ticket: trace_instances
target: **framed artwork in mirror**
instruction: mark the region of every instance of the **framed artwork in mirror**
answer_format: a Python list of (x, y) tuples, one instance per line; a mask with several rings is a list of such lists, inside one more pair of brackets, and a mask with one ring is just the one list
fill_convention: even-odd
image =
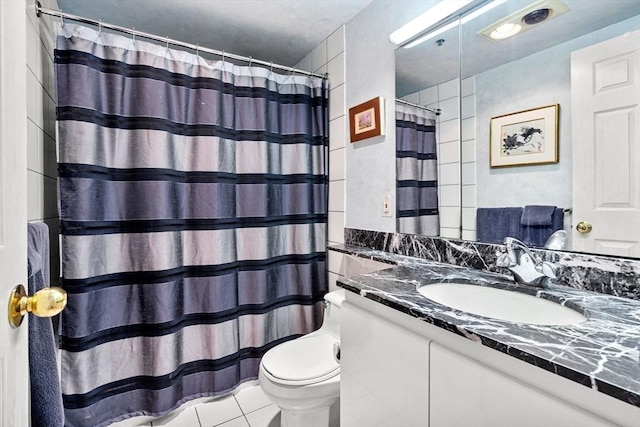
[(547, 106), (525, 110), (491, 118), (490, 127), (490, 164), (491, 168), (550, 164), (559, 162), (558, 135), (559, 104), (554, 104)]
[(374, 137), (384, 135), (384, 97), (377, 97), (349, 109), (350, 139), (351, 143)]

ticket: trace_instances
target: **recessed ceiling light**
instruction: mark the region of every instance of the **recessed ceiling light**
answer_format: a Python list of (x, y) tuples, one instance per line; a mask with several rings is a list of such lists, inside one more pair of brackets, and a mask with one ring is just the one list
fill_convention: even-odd
[(512, 23), (507, 23), (498, 27), (489, 34), (492, 39), (498, 40), (514, 36), (516, 34), (522, 29), (521, 25)]

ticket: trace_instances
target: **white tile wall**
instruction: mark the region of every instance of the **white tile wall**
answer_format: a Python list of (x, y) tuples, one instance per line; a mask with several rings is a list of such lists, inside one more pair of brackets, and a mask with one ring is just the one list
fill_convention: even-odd
[(441, 83), (438, 87), (438, 100), (441, 101), (446, 100), (452, 98), (457, 98), (459, 93), (459, 79), (454, 79), (447, 82)]
[(441, 114), (439, 117), (440, 122), (444, 122), (450, 120), (457, 119), (459, 116), (459, 98), (455, 97), (456, 98), (450, 98), (445, 100), (441, 100), (438, 105), (441, 110)]
[(331, 212), (345, 212), (345, 184), (344, 180), (338, 180), (336, 181), (330, 181), (329, 186), (329, 203), (328, 210)]
[(430, 88), (424, 89), (419, 92), (419, 102), (423, 103), (427, 106), (431, 104), (437, 104), (439, 100), (438, 93), (438, 88), (439, 87), (435, 86)]
[(329, 129), (330, 135), (330, 149), (331, 151), (343, 148), (345, 148), (346, 144), (346, 131), (347, 127), (346, 122), (346, 118), (344, 115), (330, 121)]
[(327, 44), (325, 39), (311, 52), (311, 61), (312, 71), (316, 72), (318, 70), (322, 67), (326, 65), (327, 61)]
[(345, 116), (345, 88), (344, 84), (334, 87), (331, 83), (331, 77), (330, 79), (330, 87), (329, 112), (329, 117), (330, 121)]
[(454, 207), (458, 205), (460, 198), (460, 194), (458, 190), (458, 186), (454, 185), (448, 185), (446, 186), (442, 186), (439, 193), (439, 201), (441, 206), (447, 206)]
[(345, 180), (345, 149), (343, 148), (334, 150), (330, 150), (329, 157), (329, 177), (330, 181)]
[(453, 163), (441, 164), (439, 168), (439, 185), (455, 185), (460, 184), (460, 164), (455, 162)]
[(345, 46), (344, 27), (340, 27), (329, 36), (326, 41), (327, 55), (327, 59), (331, 60), (337, 56), (342, 54), (343, 56), (345, 50)]
[(460, 161), (460, 145), (458, 141), (451, 141), (449, 142), (444, 142), (440, 144), (439, 157), (441, 163), (446, 164), (452, 163), (456, 163)]
[[(462, 238), (466, 240), (475, 240), (476, 234), (475, 214), (477, 205), (476, 200), (476, 192), (477, 188), (476, 183), (476, 140), (475, 83), (475, 77), (466, 78), (462, 83), (462, 92), (463, 96), (462, 101), (462, 169)], [(485, 139), (488, 140), (488, 134)]]
[[(46, 16), (39, 18), (35, 15), (34, 4), (35, 0), (27, 0), (27, 62), (26, 66), (27, 80), (27, 111), (28, 125), (27, 162), (27, 213), (29, 222), (46, 222), (49, 226), (50, 232), (51, 280), (53, 285), (58, 282), (59, 272), (58, 218), (57, 209), (57, 174), (54, 89), (55, 87), (53, 65), (53, 48), (58, 24), (53, 18)], [(53, 0), (43, 0), (42, 5), (47, 8), (58, 9), (57, 1)]]
[(345, 56), (343, 52), (328, 61), (327, 66), (327, 71), (330, 77), (330, 82), (332, 87), (336, 87), (345, 83)]
[[(307, 69), (317, 72), (328, 72), (329, 76), (330, 97), (329, 102), (329, 143), (330, 147), (329, 160), (329, 205), (328, 228), (328, 244), (344, 243), (346, 169), (345, 165), (346, 153), (346, 116), (345, 91), (346, 87), (345, 78), (345, 29), (343, 24), (296, 65), (296, 68)], [(329, 290), (337, 289), (336, 280), (340, 272), (343, 257), (330, 255), (328, 261)]]
[[(438, 120), (437, 128), (439, 177), (439, 198), (441, 218), (441, 228), (440, 233), (441, 237), (461, 238), (461, 215), (462, 217), (462, 234), (465, 239), (472, 235), (475, 240), (476, 178), (475, 166), (476, 158), (475, 101), (475, 78), (471, 77), (463, 80), (460, 87), (459, 80), (455, 79), (414, 93), (403, 97), (405, 100), (430, 107), (436, 107), (442, 110)], [(462, 92), (462, 99), (458, 94)]]
[(453, 120), (443, 121), (439, 121), (439, 124), (437, 128), (438, 136), (438, 143), (443, 144), (441, 143), (447, 142), (458, 141), (460, 132), (459, 125), (459, 120), (455, 119)]
[(462, 182), (463, 186), (468, 185), (475, 185), (475, 163), (462, 163), (462, 169), (461, 173), (462, 177)]

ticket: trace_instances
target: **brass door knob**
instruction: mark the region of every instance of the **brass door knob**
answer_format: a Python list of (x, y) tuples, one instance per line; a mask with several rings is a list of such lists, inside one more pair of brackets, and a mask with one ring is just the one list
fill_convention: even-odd
[(24, 315), (30, 312), (36, 316), (41, 317), (52, 317), (60, 313), (65, 307), (67, 303), (67, 293), (63, 289), (56, 287), (50, 287), (42, 289), (31, 296), (27, 296), (24, 286), (20, 284), (13, 289), (9, 299), (8, 316), (10, 325), (15, 329), (21, 325)]
[(581, 233), (582, 234), (586, 234), (592, 231), (592, 226), (589, 222), (583, 221), (582, 221), (578, 223), (576, 227), (577, 231)]

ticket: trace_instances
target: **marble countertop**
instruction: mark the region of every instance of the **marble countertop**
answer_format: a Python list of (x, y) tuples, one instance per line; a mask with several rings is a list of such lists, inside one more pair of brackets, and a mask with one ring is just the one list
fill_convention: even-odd
[[(388, 263), (390, 268), (349, 278), (339, 278), (338, 285), (348, 290), (466, 338), (480, 342), (484, 345), (636, 406), (640, 408), (640, 301), (570, 288), (553, 283), (544, 289), (515, 284), (510, 276), (439, 263), (355, 246), (335, 245), (330, 250)], [(565, 325), (539, 325), (516, 323), (494, 319), (459, 311), (431, 301), (417, 292), (418, 286), (447, 282), (458, 282), (497, 287), (526, 293), (561, 303), (584, 314), (588, 320), (577, 324)]]

